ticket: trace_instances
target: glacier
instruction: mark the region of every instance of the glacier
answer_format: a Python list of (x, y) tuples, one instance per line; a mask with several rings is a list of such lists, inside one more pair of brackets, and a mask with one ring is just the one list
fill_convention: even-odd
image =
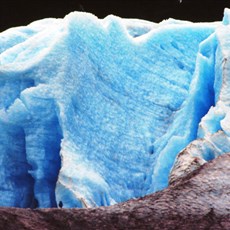
[(168, 177), (177, 156), (183, 149), (192, 144), (199, 150), (189, 153), (193, 157), (198, 157), (205, 162), (230, 151), (230, 93), (229, 89), (230, 63), (228, 58), (230, 53), (230, 10), (225, 9), (223, 21), (210, 23), (194, 23), (172, 19), (164, 20), (160, 24), (136, 19), (125, 19), (111, 15), (101, 20), (89, 13), (77, 12), (70, 13), (63, 19), (45, 19), (33, 22), (27, 26), (12, 28), (0, 33), (0, 159), (1, 163), (0, 174), (0, 206), (27, 207), (56, 207), (61, 200), (64, 208), (107, 206), (133, 198), (141, 197), (165, 188), (168, 184)]

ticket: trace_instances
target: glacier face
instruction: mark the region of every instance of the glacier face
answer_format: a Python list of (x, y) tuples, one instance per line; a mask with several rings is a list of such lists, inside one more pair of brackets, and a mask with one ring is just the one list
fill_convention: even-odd
[[(100, 20), (91, 14), (75, 12), (68, 15), (63, 19), (46, 19), (35, 22), (25, 27), (12, 28), (0, 34), (0, 130), (1, 166), (0, 206), (33, 207), (54, 207), (62, 200), (64, 207), (91, 207), (112, 204), (148, 194), (166, 187), (168, 182), (168, 175), (178, 153), (196, 138), (211, 138), (219, 144), (228, 141), (228, 86), (228, 36), (229, 26), (228, 17), (230, 13), (226, 9), (223, 23), (191, 23), (171, 19), (158, 24), (136, 19), (122, 19), (111, 15)], [(226, 135), (218, 135), (221, 126)], [(225, 148), (221, 153), (227, 152)]]

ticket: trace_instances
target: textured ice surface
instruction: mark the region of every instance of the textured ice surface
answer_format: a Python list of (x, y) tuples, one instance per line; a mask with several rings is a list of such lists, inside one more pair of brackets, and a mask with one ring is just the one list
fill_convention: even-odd
[[(54, 207), (62, 200), (64, 207), (88, 207), (112, 204), (148, 194), (166, 187), (168, 183), (168, 175), (178, 153), (198, 136), (211, 140), (217, 145), (227, 141), (230, 131), (228, 109), (228, 69), (229, 30), (228, 21), (229, 14), (227, 10), (223, 23), (199, 23), (195, 24), (171, 19), (158, 24), (136, 19), (122, 19), (111, 15), (103, 19), (99, 19), (90, 14), (77, 12), (69, 14), (63, 19), (46, 19), (35, 22), (25, 27), (12, 28), (0, 34), (0, 146), (1, 150), (0, 187), (0, 206), (37, 207)], [(225, 135), (219, 135), (220, 126)], [(228, 151), (226, 147), (222, 152)]]

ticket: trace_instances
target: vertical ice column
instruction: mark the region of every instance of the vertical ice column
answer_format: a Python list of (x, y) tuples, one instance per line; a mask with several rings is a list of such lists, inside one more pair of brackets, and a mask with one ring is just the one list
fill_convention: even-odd
[(9, 206), (25, 208), (27, 207), (31, 207), (33, 202), (33, 187), (34, 183), (33, 178), (29, 175), (28, 171), (30, 168), (29, 164), (27, 163), (25, 147), (25, 135), (23, 129), (18, 126), (1, 122), (0, 125), (1, 132), (0, 133), (0, 166), (0, 206)]
[(26, 153), (28, 162), (31, 166), (30, 172), (34, 180), (34, 195), (37, 202), (38, 207), (57, 207), (55, 196), (55, 189), (57, 178), (60, 168), (60, 144), (62, 137), (61, 131), (57, 117), (55, 111), (55, 105), (53, 100), (45, 98), (40, 98), (35, 96), (29, 92), (25, 94), (24, 101), (31, 114), (32, 118), (29, 122), (24, 125), (25, 133), (26, 149)]

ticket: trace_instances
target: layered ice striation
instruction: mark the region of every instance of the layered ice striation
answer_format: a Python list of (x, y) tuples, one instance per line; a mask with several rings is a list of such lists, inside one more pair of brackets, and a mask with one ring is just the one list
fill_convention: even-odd
[[(226, 9), (223, 23), (191, 23), (171, 19), (158, 24), (136, 19), (122, 19), (111, 15), (103, 19), (98, 19), (93, 14), (75, 12), (68, 15), (63, 19), (46, 19), (35, 22), (25, 27), (12, 28), (0, 34), (0, 130), (1, 166), (0, 205), (22, 207), (56, 207), (61, 200), (64, 207), (84, 207), (105, 206), (148, 194), (166, 187), (168, 183), (168, 176), (178, 153), (197, 138), (202, 138), (216, 146), (214, 156), (228, 151), (230, 128), (228, 84), (229, 66), (228, 55), (230, 29), (228, 25), (230, 12)], [(213, 157), (205, 157), (206, 148), (202, 156), (207, 161)]]

